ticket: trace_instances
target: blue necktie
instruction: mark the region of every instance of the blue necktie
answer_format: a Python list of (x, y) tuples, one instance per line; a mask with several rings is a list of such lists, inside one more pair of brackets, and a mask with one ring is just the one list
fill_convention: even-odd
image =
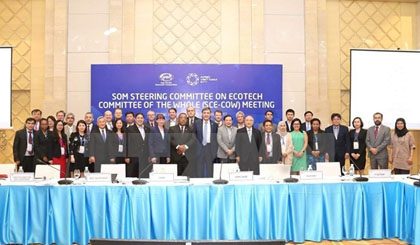
[(204, 147), (207, 143), (207, 130), (208, 130), (207, 128), (208, 122), (205, 122), (204, 126), (203, 135), (203, 139), (202, 143)]

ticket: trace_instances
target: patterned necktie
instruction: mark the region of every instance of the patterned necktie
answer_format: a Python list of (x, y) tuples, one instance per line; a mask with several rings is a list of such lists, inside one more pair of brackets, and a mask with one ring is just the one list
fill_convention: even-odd
[[(30, 131), (29, 134), (29, 140), (28, 138), (29, 144), (33, 145), (32, 131)], [(33, 147), (32, 145), (31, 151), (27, 152), (30, 154), (28, 155), (33, 155)]]
[(101, 130), (102, 134), (102, 138), (105, 143), (106, 139), (106, 138), (104, 129)]
[(378, 127), (377, 125), (374, 133), (375, 139), (377, 138), (379, 129), (379, 125)]

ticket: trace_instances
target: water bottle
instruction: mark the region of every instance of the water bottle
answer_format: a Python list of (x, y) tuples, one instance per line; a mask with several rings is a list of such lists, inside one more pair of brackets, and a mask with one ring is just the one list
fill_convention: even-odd
[(313, 170), (311, 163), (308, 167), (308, 171), (313, 171)]
[(89, 175), (89, 171), (87, 165), (84, 170), (84, 176), (86, 179), (87, 175)]
[(354, 175), (355, 170), (353, 165), (352, 163), (349, 169), (349, 175), (352, 176)]
[(23, 173), (24, 171), (22, 166), (19, 166), (19, 170), (18, 171), (19, 173)]

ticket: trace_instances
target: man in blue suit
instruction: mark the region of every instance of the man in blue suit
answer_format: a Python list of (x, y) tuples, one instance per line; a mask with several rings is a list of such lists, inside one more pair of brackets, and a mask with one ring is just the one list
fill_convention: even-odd
[(329, 141), (329, 145), (333, 146), (333, 149), (329, 149), (329, 157), (330, 161), (340, 162), (341, 169), (345, 163), (345, 159), (349, 159), (350, 147), (350, 138), (349, 131), (348, 127), (341, 125), (341, 115), (337, 113), (333, 113), (331, 116), (332, 123), (333, 125), (326, 128), (325, 132), (328, 136)]
[(197, 156), (196, 167), (196, 177), (211, 177), (213, 174), (213, 164), (217, 155), (217, 151), (218, 147), (217, 140), (218, 125), (213, 121), (210, 120), (211, 114), (211, 109), (207, 107), (202, 109), (202, 119), (197, 121), (194, 125), (193, 133), (194, 132), (197, 140), (196, 145), (196, 152)]

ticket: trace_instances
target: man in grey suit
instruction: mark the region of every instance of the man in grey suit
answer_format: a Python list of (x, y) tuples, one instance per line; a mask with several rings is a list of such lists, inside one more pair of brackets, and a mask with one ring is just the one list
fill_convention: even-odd
[(233, 117), (230, 115), (226, 115), (224, 118), (224, 125), (219, 128), (217, 135), (217, 140), (219, 147), (218, 146), (217, 156), (220, 160), (220, 162), (225, 163), (234, 163), (236, 162), (235, 145), (235, 139), (237, 131), (237, 128), (232, 126), (233, 122)]
[(178, 124), (177, 119), (177, 110), (174, 108), (170, 108), (168, 111), (169, 118), (165, 123), (164, 125), (165, 129), (169, 130), (169, 128), (174, 126)]
[(383, 169), (388, 169), (388, 154), (387, 147), (390, 143), (390, 128), (386, 126), (382, 125), (383, 115), (378, 112), (374, 114), (374, 120), (375, 126), (369, 127), (367, 135), (366, 142), (369, 152), (370, 161), (371, 169), (378, 169), (378, 165)]
[[(277, 123), (276, 125), (273, 121), (273, 118), (274, 114), (272, 110), (267, 110), (265, 113), (265, 120), (270, 120), (272, 123), (273, 128), (273, 132), (276, 133), (277, 131)], [(258, 125), (258, 129), (263, 133), (264, 133), (264, 129), (263, 122)]]

